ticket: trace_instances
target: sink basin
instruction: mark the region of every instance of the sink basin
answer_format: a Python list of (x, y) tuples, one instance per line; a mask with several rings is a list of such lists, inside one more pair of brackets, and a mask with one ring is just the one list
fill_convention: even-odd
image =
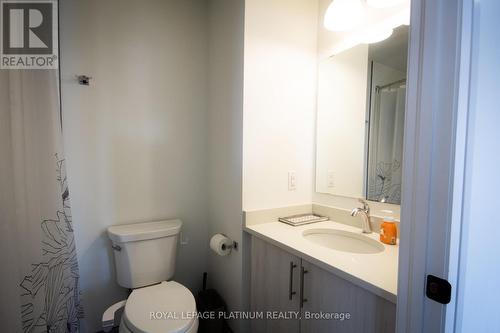
[(321, 246), (339, 251), (361, 254), (372, 254), (384, 251), (384, 245), (379, 242), (360, 233), (356, 233), (352, 232), (334, 229), (308, 229), (303, 232), (303, 237), (311, 242)]

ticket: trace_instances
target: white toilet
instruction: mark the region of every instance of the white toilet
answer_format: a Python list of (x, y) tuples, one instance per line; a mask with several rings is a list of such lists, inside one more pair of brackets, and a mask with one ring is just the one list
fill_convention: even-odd
[(173, 281), (167, 281), (174, 275), (177, 244), (178, 237), (182, 224), (180, 220), (161, 221), (113, 226), (108, 228), (108, 236), (112, 240), (118, 284), (124, 288), (134, 289), (126, 301), (119, 329), (119, 333), (188, 333), (197, 332), (198, 326), (198, 320), (196, 316), (196, 306), (193, 294), (181, 284)]

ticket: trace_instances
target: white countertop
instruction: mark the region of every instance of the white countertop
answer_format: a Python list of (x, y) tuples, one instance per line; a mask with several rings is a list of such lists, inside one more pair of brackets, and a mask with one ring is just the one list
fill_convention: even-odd
[[(272, 222), (245, 226), (244, 230), (251, 234), (285, 250), (359, 286), (396, 304), (398, 265), (398, 245), (384, 245), (384, 251), (373, 254), (361, 254), (338, 251), (315, 244), (303, 237), (302, 232), (308, 229), (327, 228), (361, 233), (361, 229), (331, 221), (327, 221), (294, 227), (280, 222)], [(375, 233), (365, 235), (378, 241), (379, 235)]]

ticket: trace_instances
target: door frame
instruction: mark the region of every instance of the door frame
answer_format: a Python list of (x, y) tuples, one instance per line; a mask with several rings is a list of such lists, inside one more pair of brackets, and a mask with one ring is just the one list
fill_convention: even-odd
[[(403, 169), (400, 241), (397, 310), (397, 332), (452, 332), (455, 320), (455, 314), (462, 217), (462, 201), (466, 143), (470, 72), (470, 60), (472, 28), (473, 0), (412, 0), (409, 51)], [(448, 280), (452, 286), (452, 299), (449, 305), (442, 305), (425, 297), (425, 280), (428, 273)]]

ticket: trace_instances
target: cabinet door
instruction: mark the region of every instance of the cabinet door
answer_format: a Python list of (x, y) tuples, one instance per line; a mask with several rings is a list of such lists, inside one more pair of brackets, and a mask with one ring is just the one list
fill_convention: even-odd
[[(396, 305), (378, 296), (312, 264), (302, 260), (302, 269), (306, 270), (303, 276), (303, 300), (301, 327), (301, 333), (344, 332), (348, 333), (359, 332), (367, 333), (371, 332), (388, 333), (395, 331)], [(345, 315), (349, 313), (351, 319), (321, 319), (313, 316), (318, 316), (322, 313)]]
[[(263, 313), (264, 318), (251, 320), (251, 332), (256, 333), (260, 333), (271, 332), (276, 333), (281, 332), (292, 333), (299, 332), (300, 324), (298, 316), (300, 312), (299, 303), (299, 281), (300, 259), (274, 246), (255, 237), (252, 237), (251, 246), (251, 284), (250, 289), (251, 295), (250, 299), (251, 305), (251, 310)], [(274, 310), (279, 314), (284, 315), (288, 314), (289, 318), (273, 319), (268, 317)], [(297, 317), (293, 317), (292, 313), (296, 313)]]

